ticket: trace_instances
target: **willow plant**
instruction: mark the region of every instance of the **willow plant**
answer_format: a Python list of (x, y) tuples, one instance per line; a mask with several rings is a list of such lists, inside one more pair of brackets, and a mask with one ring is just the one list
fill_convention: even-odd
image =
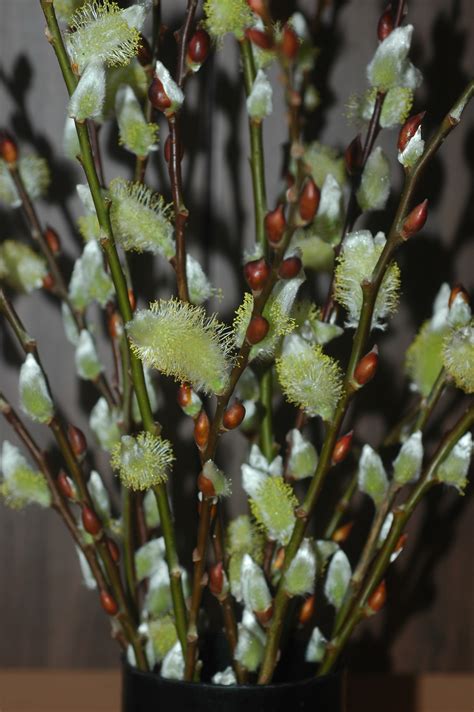
[[(427, 200), (415, 205), (414, 196), (426, 168), (460, 118), (474, 91), (472, 80), (435, 130), (427, 132), (422, 113), (411, 110), (423, 76), (409, 58), (413, 26), (407, 23), (403, 0), (393, 3), (380, 18), (367, 71), (367, 91), (348, 99), (346, 113), (359, 132), (344, 152), (305, 137), (321, 101), (312, 82), (319, 60), (312, 33), (320, 20), (296, 12), (283, 23), (274, 21), (265, 0), (189, 0), (170, 68), (161, 61), (160, 0), (139, 0), (125, 9), (108, 0), (40, 0), (48, 40), (57, 58), (67, 92), (64, 152), (81, 163), (86, 182), (77, 188), (84, 209), (76, 224), (84, 246), (69, 275), (63, 271), (59, 235), (40, 223), (35, 204), (48, 192), (49, 168), (44, 157), (25, 154), (11, 134), (0, 135), (0, 199), (24, 217), (25, 235), (0, 242), (0, 313), (25, 354), (18, 379), (20, 414), (2, 393), (0, 407), (18, 442), (3, 442), (1, 494), (6, 505), (19, 508), (32, 504), (53, 509), (61, 516), (75, 544), (86, 585), (96, 593), (129, 664), (175, 679), (200, 680), (203, 639), (211, 607), (219, 608), (230, 661), (214, 672), (215, 684), (270, 683), (289, 629), (305, 641), (305, 658), (319, 676), (332, 670), (357, 625), (378, 612), (390, 598), (388, 571), (407, 543), (406, 526), (418, 504), (432, 488), (447, 484), (463, 493), (472, 449), (474, 370), (474, 326), (466, 290), (441, 284), (430, 319), (421, 325), (406, 353), (405, 370), (411, 391), (398, 422), (376, 449), (362, 441), (347, 412), (361, 390), (377, 387), (377, 367), (386, 347), (376, 340), (398, 306), (403, 275), (395, 259), (407, 241), (417, 239), (428, 216)], [(244, 277), (248, 286), (229, 324), (205, 306), (218, 292), (187, 248), (188, 216), (182, 178), (182, 116), (186, 109), (186, 91), (211, 51), (222, 52), (222, 37), (231, 34), (238, 48), (248, 121), (255, 229), (253, 245), (242, 245)], [(40, 359), (42, 335), (28, 331), (15, 310), (13, 292), (33, 294), (40, 289), (53, 294), (62, 312), (65, 335), (76, 351), (71, 370), (98, 390), (87, 437), (71, 424)], [(199, 519), (192, 559), (184, 561), (175, 537), (188, 523), (174, 520), (167, 482), (184, 476), (174, 455), (176, 435), (156, 397), (156, 374), (174, 384), (183, 419), (193, 419), (195, 452), (194, 497)], [(288, 147), (280, 193), (267, 201), (263, 131), (273, 105), (269, 67), (276, 64), (287, 107)], [(131, 250), (171, 264), (177, 287), (167, 297), (137, 308), (133, 272), (126, 257)], [(116, 122), (120, 145), (135, 156), (135, 173), (104, 180), (98, 128), (106, 122)], [(448, 389), (460, 399), (460, 417), (434, 448), (427, 447), (434, 407)], [(404, 183), (394, 215), (386, 206), (392, 190), (389, 159), (376, 141), (381, 131), (391, 131)], [(106, 453), (122, 494), (122, 512), (115, 511), (102, 475), (91, 468), (93, 444)], [(104, 312), (117, 375), (107, 373), (94, 337), (93, 305)], [(353, 502), (358, 491), (373, 501), (371, 522), (356, 520), (366, 539), (356, 557), (345, 550), (359, 509)], [(62, 457), (57, 470), (29, 430), (30, 420), (49, 428)], [(225, 460), (226, 432), (239, 428), (246, 437), (242, 466)], [(227, 522), (225, 500), (233, 490), (244, 489), (249, 508)], [(158, 186), (147, 181), (147, 163), (157, 161), (167, 168), (169, 179)], [(363, 220), (371, 213), (392, 220), (388, 233), (368, 231)], [(284, 429), (286, 437), (277, 440), (274, 426), (280, 401), (287, 401)], [(332, 510), (320, 506), (320, 494), (328, 486), (340, 498)], [(325, 300), (313, 297), (330, 282)], [(149, 42), (143, 34), (152, 25)]]

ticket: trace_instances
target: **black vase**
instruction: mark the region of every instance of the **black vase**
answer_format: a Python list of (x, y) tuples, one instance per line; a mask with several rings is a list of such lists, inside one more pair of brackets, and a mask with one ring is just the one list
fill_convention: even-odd
[(202, 712), (301, 712), (305, 711), (318, 712), (342, 712), (342, 679), (340, 674), (332, 674), (321, 677), (312, 676), (301, 680), (262, 686), (254, 685), (243, 685), (223, 686), (206, 683), (192, 683), (164, 679), (159, 674), (142, 672), (124, 663), (122, 682), (122, 712)]

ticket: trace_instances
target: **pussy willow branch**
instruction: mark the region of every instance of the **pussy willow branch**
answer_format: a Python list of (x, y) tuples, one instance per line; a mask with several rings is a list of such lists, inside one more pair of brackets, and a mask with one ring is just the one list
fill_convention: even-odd
[[(144, 70), (152, 77), (158, 56), (160, 43), (161, 19), (161, 0), (153, 0), (152, 13), (152, 44), (151, 42), (152, 56), (151, 65)], [(134, 175), (134, 180), (140, 182), (144, 182), (149, 156), (136, 156)], [(155, 111), (150, 101), (148, 95), (145, 100), (145, 118), (148, 123), (152, 122), (154, 117)]]
[[(361, 164), (360, 168), (355, 175), (351, 177), (351, 187), (341, 239), (334, 251), (335, 258), (337, 258), (341, 250), (344, 239), (348, 233), (352, 230), (357, 219), (361, 213), (356, 197), (356, 193), (359, 186), (366, 163), (372, 152), (377, 137), (381, 129), (380, 122), (380, 118), (386, 94), (379, 91), (376, 95), (374, 106), (371, 118), (369, 122), (363, 147)], [(333, 294), (334, 286), (334, 271), (333, 271), (325, 303), (322, 310), (322, 317), (323, 321), (328, 321), (334, 308)], [(404, 12), (405, 0), (398, 0), (397, 9), (394, 24), (395, 28), (399, 27), (402, 21)]]
[(353, 607), (336, 636), (327, 647), (327, 653), (318, 671), (318, 675), (327, 674), (332, 668), (337, 660), (340, 653), (358, 623), (364, 616), (362, 611), (370, 596), (382, 579), (390, 563), (390, 559), (399, 539), (416, 507), (422, 498), (431, 487), (437, 483), (435, 476), (436, 470), (441, 463), (449, 454), (456, 443), (474, 424), (474, 405), (472, 401), (470, 406), (451, 431), (446, 434), (432, 459), (406, 501), (394, 510), (394, 520), (388, 536), (375, 561), (369, 576), (362, 589)]
[(317, 469), (308, 489), (303, 505), (298, 510), (298, 515), (290, 541), (287, 547), (280, 581), (274, 603), (274, 616), (268, 634), (266, 650), (259, 678), (259, 684), (268, 683), (271, 679), (276, 662), (284, 617), (282, 613), (286, 608), (289, 600), (283, 588), (284, 575), (297, 552), (304, 536), (309, 519), (314, 509), (331, 464), (331, 458), (334, 446), (348, 406), (355, 393), (352, 383), (355, 367), (364, 353), (370, 332), (375, 302), (385, 273), (397, 248), (404, 241), (401, 235), (403, 221), (408, 213), (411, 200), (423, 171), (447, 136), (459, 122), (458, 117), (474, 93), (474, 81), (471, 81), (428, 142), (422, 155), (406, 178), (399, 205), (386, 243), (372, 274), (371, 280), (362, 284), (363, 298), (360, 320), (355, 333), (351, 352), (344, 380), (344, 393), (339, 402), (332, 422), (328, 428), (321, 452)]
[[(117, 297), (118, 306), (124, 323), (130, 321), (133, 315), (128, 296), (128, 289), (115, 244), (108, 210), (104, 200), (95, 168), (87, 129), (84, 124), (76, 122), (76, 128), (81, 150), (81, 160), (93, 199), (99, 223), (106, 236), (101, 243), (108, 262)], [(186, 628), (186, 620), (182, 618), (185, 611), (184, 597), (180, 571), (174, 564), (177, 560), (176, 546), (171, 511), (165, 484), (160, 484), (154, 489), (157, 500), (165, 544), (166, 556), (171, 581), (178, 584), (171, 587), (173, 605), (178, 629)], [(53, 5), (49, 0), (40, 0), (48, 28), (48, 38), (56, 54), (69, 95), (73, 94), (77, 80), (72, 70), (57, 21)], [(127, 337), (132, 380), (143, 424), (145, 430), (153, 434), (159, 434), (161, 427), (154, 419), (144, 378), (143, 366), (132, 350)]]
[[(263, 127), (261, 121), (257, 121), (249, 117), (250, 159), (254, 205), (255, 231), (256, 242), (261, 248), (263, 255), (267, 256), (269, 251), (265, 233), (264, 220), (267, 210), (263, 137)], [(264, 411), (260, 427), (260, 446), (264, 455), (270, 462), (273, 458), (273, 427), (272, 408), (273, 382), (271, 366), (268, 366), (259, 379), (259, 386), (260, 398)], [(243, 69), (245, 91), (247, 98), (251, 92), (256, 75), (256, 69), (251, 45), (248, 39), (244, 39), (239, 43)]]
[[(147, 663), (133, 619), (133, 615), (123, 590), (120, 574), (117, 564), (113, 560), (106, 541), (105, 532), (102, 527), (100, 533), (94, 537), (94, 547), (103, 563), (107, 574), (109, 584), (119, 608), (116, 617), (122, 625), (125, 634), (134, 650), (139, 667), (147, 670)], [(78, 501), (95, 512), (95, 507), (86, 484), (86, 479), (79, 461), (73, 450), (63, 423), (58, 414), (56, 405), (53, 399), (54, 414), (47, 424), (52, 431), (67, 467), (78, 490)], [(0, 309), (13, 331), (25, 353), (34, 355), (37, 363), (40, 367), (48, 388), (51, 395), (47, 374), (42, 366), (35, 340), (29, 336), (13, 306), (1, 289), (0, 291)]]
[(0, 412), (13, 429), (28, 451), (45, 478), (52, 496), (52, 502), (51, 507), (61, 516), (75, 543), (82, 551), (89, 565), (93, 575), (100, 589), (107, 590), (107, 585), (93, 548), (89, 545), (85, 544), (74, 519), (64, 499), (58, 490), (54, 476), (43, 452), (32, 437), (23, 422), (4, 395), (0, 391)]
[[(176, 254), (174, 262), (177, 280), (178, 296), (183, 301), (189, 301), (189, 296), (186, 267), (186, 251), (185, 232), (189, 214), (184, 201), (183, 193), (181, 169), (182, 154), (181, 121), (180, 111), (168, 117), (170, 149), (170, 156), (168, 166), (175, 216), (175, 226)], [(178, 46), (178, 67), (176, 79), (178, 86), (182, 88), (186, 74), (185, 65), (186, 52), (190, 32), (199, 0), (188, 0), (184, 24), (179, 33)]]
[(334, 512), (324, 532), (323, 539), (327, 540), (331, 539), (338, 527), (342, 518), (348, 509), (353, 496), (357, 490), (358, 482), (358, 472), (356, 468), (348, 483), (345, 490), (335, 506)]
[[(75, 309), (70, 300), (67, 287), (57, 261), (46, 240), (35, 207), (28, 194), (16, 165), (7, 164), (21, 201), (21, 206), (26, 222), (29, 227), (32, 239), (39, 244), (41, 251), (45, 257), (54, 282), (53, 292), (67, 305), (79, 331), (88, 328), (83, 314)], [(115, 398), (112, 390), (105, 375), (101, 373), (93, 382), (111, 408), (115, 405)]]

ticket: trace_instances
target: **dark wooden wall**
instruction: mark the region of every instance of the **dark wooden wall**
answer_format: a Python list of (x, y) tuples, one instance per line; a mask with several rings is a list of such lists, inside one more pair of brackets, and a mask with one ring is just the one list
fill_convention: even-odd
[[(367, 669), (392, 669), (398, 672), (470, 670), (473, 662), (473, 502), (468, 493), (463, 499), (451, 492), (439, 491), (430, 500), (410, 527), (410, 542), (390, 589), (397, 611), (381, 617), (361, 632), (354, 662)], [(74, 550), (59, 520), (51, 513), (33, 510), (17, 513), (0, 507), (0, 666), (105, 666), (117, 663), (117, 653), (94, 595), (87, 592), (81, 582)], [(237, 109), (241, 98), (235, 49), (227, 40), (216, 64), (213, 82), (196, 103), (196, 93), (205, 89), (198, 80), (189, 94), (189, 143), (194, 145), (192, 197), (187, 185), (188, 202), (197, 204), (191, 228), (191, 246), (199, 254), (198, 235), (203, 235), (215, 253), (208, 267), (215, 284), (226, 291), (225, 306), (235, 304), (238, 290), (228, 262), (238, 259), (236, 244), (240, 233), (251, 234), (250, 185), (245, 115)], [(38, 0), (0, 0), (0, 125), (10, 125), (22, 137), (24, 147), (35, 147), (54, 162), (55, 193), (41, 205), (41, 216), (70, 236), (71, 216), (78, 214), (73, 189), (81, 174), (62, 159), (61, 146), (66, 97), (56, 61), (44, 37), (42, 16)], [(473, 212), (472, 156), (474, 152), (473, 111), (472, 106), (461, 127), (452, 135), (429, 171), (427, 193), (432, 201), (431, 216), (421, 239), (406, 249), (411, 260), (403, 274), (403, 293), (413, 300), (414, 312), (403, 305), (393, 323), (394, 333), (383, 342), (387, 368), (401, 364), (403, 351), (421, 320), (429, 315), (431, 302), (441, 280), (462, 281), (472, 288), (472, 252)], [(474, 66), (474, 4), (469, 0), (409, 0), (410, 21), (416, 26), (413, 56), (426, 78), (417, 95), (416, 109), (428, 108), (428, 122), (440, 118), (465, 83)], [(350, 95), (365, 87), (365, 67), (375, 49), (375, 25), (383, 3), (373, 0), (337, 2), (337, 19), (323, 48), (322, 61), (329, 69), (326, 93), (331, 102), (319, 120), (322, 140), (345, 146), (354, 135), (345, 119), (343, 105)], [(54, 376), (54, 390), (69, 418), (85, 428), (87, 412), (95, 398), (87, 387), (78, 388), (70, 369), (72, 351), (63, 336), (55, 302), (36, 297), (17, 301), (19, 312), (38, 341), (45, 366)], [(284, 139), (284, 125), (277, 111), (265, 124), (269, 202), (273, 202), (279, 188), (280, 144)], [(14, 344), (1, 333), (1, 386), (16, 400), (17, 358)], [(370, 411), (357, 426), (375, 445), (384, 425)], [(151, 270), (142, 261), (143, 277), (157, 293), (169, 276), (163, 268)], [(192, 477), (183, 482), (189, 464), (183, 449), (178, 454), (181, 482), (175, 482), (175, 495), (192, 489)], [(1, 210), (0, 239), (11, 236), (19, 225)], [(210, 129), (213, 137), (212, 178), (207, 180), (204, 152)], [(105, 165), (109, 177), (127, 169), (122, 152)], [(165, 19), (172, 27), (180, 3), (163, 0)], [(179, 545), (188, 554), (193, 545), (189, 531), (180, 531)], [(77, 255), (78, 247), (72, 237), (64, 237), (67, 260)], [(220, 110), (211, 118), (205, 98), (213, 91)], [(234, 440), (235, 474), (242, 456), (242, 441)], [(381, 142), (393, 153), (395, 134), (385, 133)], [(375, 397), (386, 412), (389, 395), (377, 389)], [(424, 551), (414, 545), (416, 530), (426, 545)], [(0, 440), (11, 435), (0, 421)], [(454, 246), (454, 258), (447, 260), (447, 252)], [(382, 229), (391, 217), (381, 217)], [(212, 221), (208, 221), (209, 203), (212, 207)], [(35, 429), (45, 443), (43, 430)]]

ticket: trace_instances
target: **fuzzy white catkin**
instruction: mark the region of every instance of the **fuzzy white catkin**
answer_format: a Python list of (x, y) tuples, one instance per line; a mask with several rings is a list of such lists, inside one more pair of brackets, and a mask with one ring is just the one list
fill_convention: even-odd
[(35, 358), (32, 354), (28, 354), (20, 370), (19, 380), (20, 400), (21, 409), (33, 420), (43, 423), (47, 423), (54, 416), (54, 408), (42, 370)]

